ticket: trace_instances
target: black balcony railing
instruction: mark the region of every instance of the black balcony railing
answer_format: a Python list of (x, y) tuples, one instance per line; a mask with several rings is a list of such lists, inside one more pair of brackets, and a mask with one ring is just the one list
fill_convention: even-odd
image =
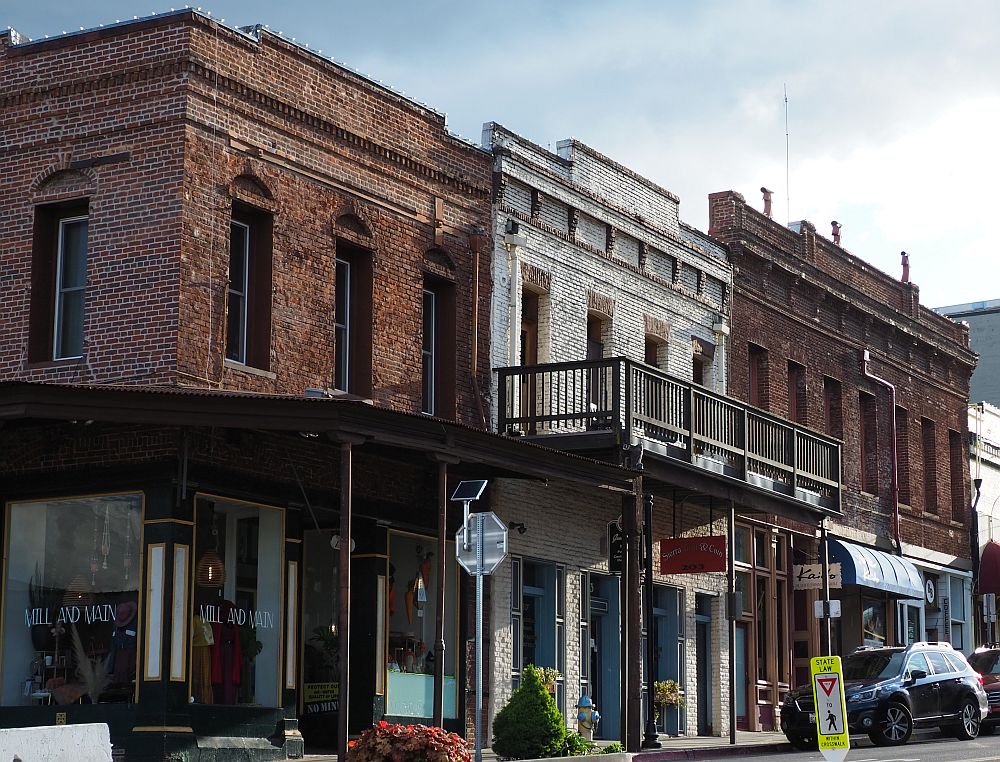
[(580, 434), (601, 430), (645, 439), (650, 449), (670, 457), (829, 509), (840, 510), (840, 446), (838, 441), (696, 385), (670, 376), (654, 368), (622, 358), (604, 359), (499, 369), (498, 431), (505, 433), (532, 436)]

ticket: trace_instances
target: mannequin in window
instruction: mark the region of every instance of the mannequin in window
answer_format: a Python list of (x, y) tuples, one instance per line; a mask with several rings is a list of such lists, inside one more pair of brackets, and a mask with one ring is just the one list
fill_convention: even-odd
[(235, 622), (236, 607), (231, 601), (223, 599), (220, 603), (220, 616), (222, 623), (212, 623), (213, 642), (212, 649), (212, 680), (216, 704), (236, 704), (241, 678), (241, 667), (242, 655), (239, 631), (239, 625)]
[(192, 696), (196, 702), (210, 704), (214, 702), (214, 694), (212, 682), (212, 648), (214, 640), (212, 625), (204, 618), (199, 613), (193, 617), (192, 630)]
[(108, 656), (108, 673), (112, 676), (111, 683), (118, 686), (128, 685), (134, 682), (136, 665), (137, 633), (135, 622), (137, 611), (137, 604), (133, 601), (127, 601), (117, 604), (110, 650)]

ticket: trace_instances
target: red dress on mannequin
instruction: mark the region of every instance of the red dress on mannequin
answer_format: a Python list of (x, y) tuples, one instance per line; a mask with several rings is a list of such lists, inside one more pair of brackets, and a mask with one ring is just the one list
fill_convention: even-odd
[(222, 600), (220, 606), (222, 623), (212, 623), (214, 643), (212, 647), (212, 681), (215, 691), (215, 704), (236, 704), (241, 678), (241, 665), (242, 659), (239, 626), (235, 621), (235, 605), (227, 600)]

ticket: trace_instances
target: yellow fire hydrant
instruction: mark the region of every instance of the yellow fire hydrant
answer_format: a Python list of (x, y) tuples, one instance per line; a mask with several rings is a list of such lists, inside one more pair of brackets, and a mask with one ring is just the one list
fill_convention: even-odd
[(576, 706), (577, 710), (578, 732), (582, 737), (588, 741), (593, 741), (593, 737), (594, 731), (600, 720), (600, 714), (590, 697), (584, 694), (579, 700)]

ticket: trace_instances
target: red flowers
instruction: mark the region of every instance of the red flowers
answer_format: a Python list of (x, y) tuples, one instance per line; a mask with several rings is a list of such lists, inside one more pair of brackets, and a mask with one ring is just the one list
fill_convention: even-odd
[(347, 762), (472, 762), (467, 741), (459, 735), (434, 726), (392, 724), (383, 720), (367, 730), (356, 740), (348, 744)]

